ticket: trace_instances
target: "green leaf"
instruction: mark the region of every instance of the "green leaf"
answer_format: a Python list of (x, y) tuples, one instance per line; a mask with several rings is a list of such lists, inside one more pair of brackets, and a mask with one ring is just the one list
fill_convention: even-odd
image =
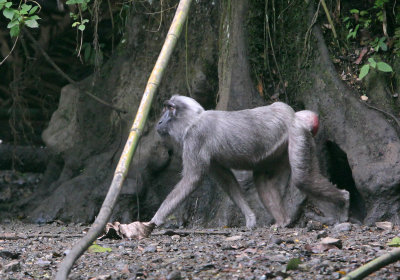
[(378, 46), (379, 44), (379, 46), (383, 51), (387, 51), (387, 46), (383, 41), (379, 41)]
[(6, 0), (0, 0), (0, 4), (4, 4), (3, 5), (8, 1)]
[(37, 11), (39, 7), (40, 6), (35, 6), (29, 11), (29, 15), (31, 15)]
[(294, 259), (290, 259), (286, 267), (286, 271), (293, 270), (297, 270), (299, 265), (302, 263), (301, 259), (299, 258), (292, 258)]
[(393, 247), (400, 247), (400, 237), (396, 237), (398, 236), (394, 237), (391, 241), (387, 243), (388, 246)]
[(34, 19), (30, 19), (25, 21), (25, 25), (31, 28), (38, 28), (39, 26), (38, 22)]
[(31, 9), (32, 5), (24, 4), (21, 5), (20, 14), (27, 14), (30, 9)]
[(377, 64), (375, 60), (374, 60), (372, 57), (368, 59), (368, 61), (370, 65), (372, 68), (376, 68), (376, 64)]
[(99, 245), (95, 244), (91, 245), (88, 249), (89, 252), (94, 253), (98, 253), (111, 252), (112, 250), (111, 248), (103, 247)]
[(350, 13), (355, 14), (359, 14), (360, 13), (358, 9), (352, 9), (351, 8)]
[(90, 21), (87, 19), (83, 19), (82, 22), (82, 24), (88, 23)]
[(80, 24), (78, 27), (78, 29), (82, 31), (82, 33), (85, 29), (86, 28), (84, 24)]
[(16, 25), (19, 25), (19, 21), (16, 19), (12, 20), (12, 21), (8, 23), (7, 28), (11, 29), (13, 27)]
[(8, 2), (5, 4), (6, 8), (10, 8), (12, 6), (12, 2)]
[(70, 0), (66, 1), (67, 6), (68, 5), (72, 5), (77, 4), (77, 1), (75, 0)]
[(3, 10), (3, 14), (7, 19), (12, 20), (15, 14), (16, 14), (16, 10), (7, 8)]
[(32, 15), (34, 16), (31, 16), (27, 19), (35, 20), (42, 19), (37, 15)]
[(360, 15), (363, 16), (367, 15), (368, 13), (369, 12), (364, 10), (360, 12)]
[(10, 29), (10, 35), (11, 37), (15, 37), (19, 35), (20, 31), (19, 25), (17, 25), (13, 27)]
[(384, 62), (377, 62), (377, 68), (379, 71), (386, 72), (393, 72), (393, 71), (392, 67), (388, 64)]
[(370, 65), (368, 64), (366, 64), (362, 66), (360, 70), (359, 80), (360, 78), (360, 80), (364, 78), (368, 73), (370, 68)]

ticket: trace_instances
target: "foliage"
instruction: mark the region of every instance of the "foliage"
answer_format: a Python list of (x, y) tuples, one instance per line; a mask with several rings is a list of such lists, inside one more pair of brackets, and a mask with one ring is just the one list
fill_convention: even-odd
[[(7, 28), (10, 29), (10, 37), (17, 37), (20, 33), (21, 28), (24, 26), (31, 28), (38, 28), (39, 26), (37, 20), (41, 18), (35, 13), (38, 11), (39, 7), (38, 5), (33, 5), (24, 3), (16, 8), (12, 8), (13, 4), (11, 1), (4, 0), (0, 0), (0, 12), (2, 9), (4, 15), (9, 21)], [(31, 3), (37, 4), (35, 1)]]
[(112, 249), (107, 247), (103, 247), (99, 245), (98, 245), (94, 242), (88, 249), (89, 252), (94, 253), (98, 253), (111, 252), (112, 250)]
[(86, 25), (85, 24), (89, 22), (89, 20), (84, 18), (83, 17), (82, 13), (88, 10), (88, 5), (90, 1), (91, 0), (70, 0), (66, 1), (66, 4), (71, 6), (75, 4), (78, 8), (78, 13), (72, 12), (70, 12), (70, 16), (73, 20), (72, 27), (75, 27), (82, 32), (86, 29)]
[(400, 247), (400, 237), (396, 237), (398, 236), (394, 237), (391, 241), (387, 243), (388, 246), (393, 247)]
[(367, 63), (361, 67), (360, 72), (359, 78), (360, 80), (364, 78), (369, 72), (370, 68), (376, 69), (382, 72), (393, 72), (393, 71), (392, 67), (388, 64), (382, 61), (376, 62), (374, 58), (372, 58), (372, 57), (368, 59), (368, 63)]

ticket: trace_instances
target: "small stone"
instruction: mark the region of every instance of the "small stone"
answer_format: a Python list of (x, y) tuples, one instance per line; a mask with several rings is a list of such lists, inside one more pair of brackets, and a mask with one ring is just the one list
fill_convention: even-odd
[(173, 271), (167, 275), (166, 279), (169, 280), (177, 280), (182, 279), (181, 274), (181, 272), (177, 270), (175, 270)]
[(313, 221), (311, 220), (307, 222), (307, 226), (306, 226), (308, 231), (318, 230), (322, 230), (324, 228), (322, 223), (321, 223), (317, 221)]
[(237, 241), (242, 239), (242, 236), (241, 235), (238, 235), (234, 236), (228, 237), (224, 240), (227, 241)]
[(342, 241), (339, 239), (328, 237), (321, 239), (321, 244), (326, 245), (333, 245), (337, 247), (338, 248), (342, 248)]
[(143, 249), (144, 254), (145, 253), (153, 253), (157, 251), (157, 247), (153, 245), (150, 245), (146, 247)]
[(283, 243), (283, 239), (282, 239), (278, 237), (275, 237), (275, 236), (271, 238), (271, 243), (274, 244), (281, 245), (279, 244)]
[(339, 232), (343, 232), (350, 231), (352, 228), (352, 224), (348, 222), (343, 223), (337, 224), (336, 224), (333, 228), (334, 231)]
[(15, 272), (20, 271), (21, 267), (21, 265), (19, 261), (13, 261), (4, 266), (4, 272)]
[(377, 228), (383, 230), (387, 230), (391, 231), (393, 228), (393, 224), (391, 222), (387, 222), (387, 221), (385, 222), (376, 222), (375, 224)]
[(49, 267), (51, 263), (51, 261), (39, 259), (40, 260), (36, 261), (36, 265), (37, 265), (43, 268), (45, 267)]
[(325, 230), (321, 230), (323, 231), (319, 231), (317, 235), (317, 239), (319, 239), (324, 238), (328, 236), (328, 232)]
[(178, 234), (171, 236), (171, 239), (175, 241), (179, 241), (181, 239), (180, 235), (176, 235)]

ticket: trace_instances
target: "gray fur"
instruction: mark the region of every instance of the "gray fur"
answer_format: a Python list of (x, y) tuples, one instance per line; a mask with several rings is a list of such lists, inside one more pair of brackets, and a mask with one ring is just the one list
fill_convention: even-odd
[(314, 141), (310, 132), (312, 125), (309, 120), (316, 118), (315, 112), (307, 111), (296, 112), (288, 105), (280, 102), (257, 108), (231, 112), (210, 110), (206, 111), (194, 100), (188, 97), (174, 95), (166, 104), (166, 108), (157, 126), (157, 130), (163, 137), (172, 137), (182, 149), (183, 170), (182, 179), (164, 201), (151, 221), (157, 225), (162, 224), (167, 216), (187, 197), (200, 185), (205, 174), (210, 174), (227, 193), (244, 214), (246, 219), (246, 226), (252, 229), (256, 224), (255, 215), (248, 205), (244, 198), (238, 183), (230, 169), (253, 170), (257, 190), (264, 205), (271, 213), (279, 225), (286, 225), (291, 221), (283, 207), (279, 189), (289, 183), (303, 191), (310, 196), (335, 203), (342, 203), (345, 208), (348, 201), (348, 193), (338, 189), (320, 174), (315, 154)]

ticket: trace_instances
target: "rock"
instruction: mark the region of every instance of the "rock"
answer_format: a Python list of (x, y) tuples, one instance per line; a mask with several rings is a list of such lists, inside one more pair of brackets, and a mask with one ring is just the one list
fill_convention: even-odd
[(176, 235), (171, 236), (171, 239), (175, 241), (179, 241), (181, 239), (180, 235), (174, 234)]
[(148, 246), (143, 249), (143, 253), (153, 253), (157, 251), (157, 247), (154, 245), (150, 245)]
[(333, 245), (337, 247), (338, 248), (342, 248), (342, 241), (339, 239), (328, 237), (326, 237), (321, 240), (321, 244), (326, 245)]
[(21, 267), (21, 265), (19, 261), (13, 261), (11, 262), (4, 266), (4, 267), (3, 271), (6, 272), (16, 272), (20, 271)]
[(271, 238), (271, 243), (274, 244), (281, 245), (279, 244), (283, 243), (283, 239), (282, 239), (278, 237), (275, 237), (275, 236)]
[(231, 236), (226, 238), (225, 241), (237, 241), (242, 239), (243, 237), (241, 235), (237, 235), (235, 236)]
[(336, 224), (333, 228), (334, 231), (339, 232), (343, 232), (350, 231), (352, 228), (352, 224), (348, 222), (344, 223)]
[(393, 224), (391, 222), (387, 222), (388, 221), (384, 222), (376, 222), (375, 225), (378, 229), (387, 230), (391, 231), (393, 228)]
[(51, 262), (51, 261), (39, 259), (39, 260), (36, 261), (36, 265), (37, 265), (43, 268), (48, 267), (50, 266)]
[(318, 230), (322, 230), (324, 228), (322, 223), (317, 221), (315, 221), (311, 220), (307, 222), (307, 226), (306, 226), (308, 231)]
[(328, 234), (326, 230), (321, 230), (323, 231), (319, 231), (317, 235), (317, 239), (319, 239), (324, 238), (328, 236)]
[(181, 272), (177, 270), (175, 270), (173, 271), (167, 275), (166, 279), (169, 280), (177, 280), (182, 279), (181, 274)]

